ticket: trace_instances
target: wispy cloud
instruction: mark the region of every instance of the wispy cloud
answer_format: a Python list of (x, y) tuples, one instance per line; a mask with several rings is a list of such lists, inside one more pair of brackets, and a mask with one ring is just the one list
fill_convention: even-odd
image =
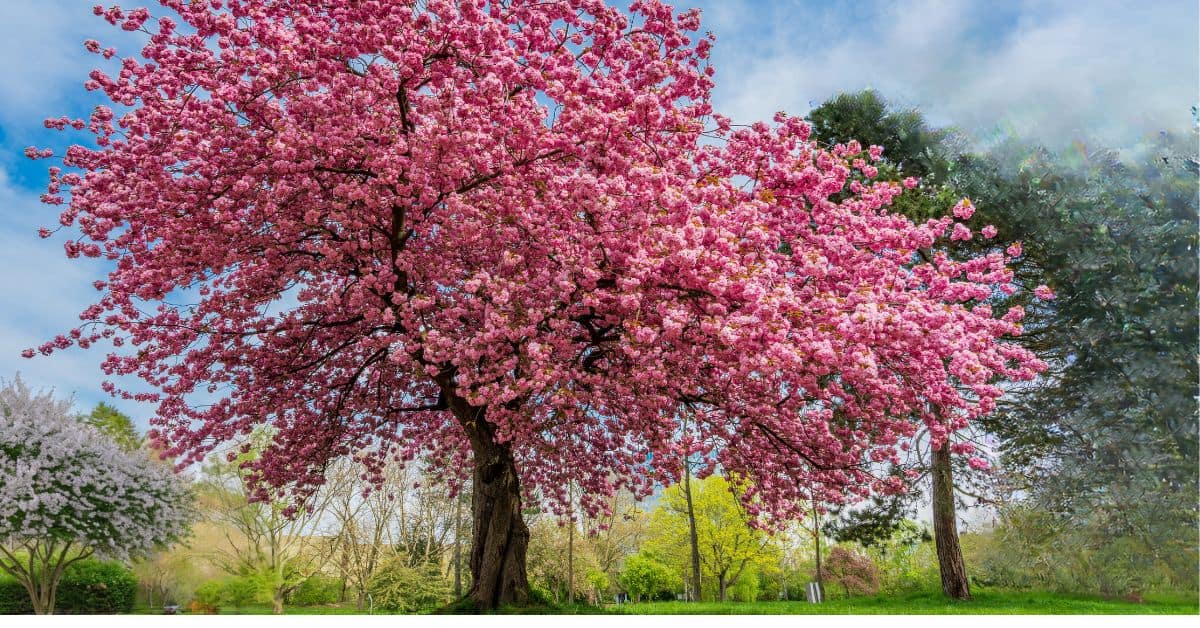
[(1000, 131), (1054, 146), (1075, 139), (1095, 139), (1118, 146), (1136, 142), (1144, 133), (1189, 125), (1190, 107), (1200, 99), (1200, 63), (1198, 59), (1197, 4), (1189, 0), (1132, 3), (1107, 0), (1004, 3), (961, 0), (927, 0), (899, 3), (871, 0), (856, 3), (768, 2), (709, 0), (703, 4), (706, 28), (716, 33), (716, 107), (743, 121), (768, 118), (778, 109), (801, 114), (838, 92), (874, 88), (899, 104), (919, 107), (937, 124), (952, 124), (981, 136)]

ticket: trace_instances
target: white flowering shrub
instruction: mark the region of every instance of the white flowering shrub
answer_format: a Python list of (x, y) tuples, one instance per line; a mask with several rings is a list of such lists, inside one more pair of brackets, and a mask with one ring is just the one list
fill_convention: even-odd
[(127, 451), (97, 430), (77, 421), (71, 413), (71, 402), (44, 392), (34, 393), (19, 379), (0, 386), (0, 569), (19, 579), (29, 593), (36, 613), (53, 612), (55, 589), (67, 565), (93, 555), (111, 559), (128, 559), (173, 542), (185, 532), (191, 516), (191, 500), (187, 486), (167, 465), (154, 463), (144, 451)]

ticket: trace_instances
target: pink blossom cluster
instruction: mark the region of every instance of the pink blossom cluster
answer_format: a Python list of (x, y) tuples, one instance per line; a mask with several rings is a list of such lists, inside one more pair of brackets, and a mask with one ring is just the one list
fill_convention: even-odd
[[(331, 457), (364, 453), (367, 476), (378, 477), (386, 459), (430, 455), (454, 475), (471, 468), (465, 422), (485, 419), (516, 457), (524, 489), (563, 509), (569, 484), (584, 489), (583, 508), (595, 513), (618, 487), (643, 495), (677, 476), (685, 453), (751, 480), (745, 503), (765, 520), (796, 516), (806, 499), (844, 500), (904, 487), (871, 474), (923, 428), (938, 442), (995, 406), (1002, 380), (1030, 380), (1044, 365), (1010, 339), (1020, 332), (1019, 317), (993, 312), (987, 301), (1013, 277), (1003, 252), (961, 261), (935, 251), (940, 241), (970, 237), (951, 216), (916, 225), (887, 206), (915, 182), (871, 182), (879, 150), (850, 143), (823, 151), (800, 118), (780, 114), (771, 122), (736, 128), (709, 106), (711, 36), (698, 36), (699, 12), (676, 13), (657, 0), (634, 2), (626, 13), (597, 0), (487, 2), (213, 1), (160, 0), (173, 17), (101, 11), (115, 25), (131, 19), (151, 34), (139, 57), (122, 57), (116, 72), (93, 71), (88, 84), (127, 112), (98, 107), (86, 123), (97, 145), (70, 147), (52, 174), (46, 203), (65, 203), (60, 222), (81, 232), (65, 244), (68, 256), (102, 256), (116, 263), (79, 328), (40, 347), (44, 353), (109, 337), (121, 345), (103, 361), (108, 374), (136, 374), (158, 390), (154, 437), (184, 466), (266, 422), (275, 429), (275, 441), (252, 466), (262, 485), (312, 491)], [(222, 395), (210, 405), (192, 405), (188, 399), (208, 392)], [(955, 208), (955, 217), (970, 218), (969, 203)], [(179, 290), (196, 302), (177, 306)]]

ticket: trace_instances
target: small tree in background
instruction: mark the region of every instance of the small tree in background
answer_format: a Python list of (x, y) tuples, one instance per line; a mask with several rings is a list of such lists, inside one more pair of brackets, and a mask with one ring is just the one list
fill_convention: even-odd
[(67, 566), (94, 555), (124, 560), (179, 539), (190, 519), (188, 491), (170, 469), (127, 451), (92, 427), (82, 426), (71, 412), (71, 400), (55, 399), (49, 392), (34, 393), (19, 378), (0, 388), (0, 505), (0, 569), (14, 577), (27, 589), (35, 614), (53, 614), (57, 588)]
[(680, 578), (678, 572), (662, 562), (650, 553), (641, 552), (626, 559), (620, 581), (626, 592), (637, 601), (645, 599), (650, 599), (665, 591), (670, 591), (676, 588), (680, 583)]
[(131, 418), (111, 405), (101, 402), (89, 414), (78, 417), (82, 422), (95, 428), (109, 438), (120, 447), (127, 451), (134, 451), (140, 448), (144, 438), (135, 427)]
[(869, 557), (858, 553), (844, 546), (834, 546), (830, 551), (829, 555), (823, 567), (823, 578), (833, 583), (841, 585), (846, 595), (873, 595), (879, 591), (879, 570)]
[(223, 542), (212, 548), (211, 559), (228, 574), (257, 577), (271, 602), (274, 614), (282, 614), (286, 598), (306, 580), (320, 571), (332, 557), (336, 549), (336, 539), (321, 534), (333, 497), (342, 488), (330, 484), (299, 507), (276, 496), (254, 493), (241, 465), (257, 457), (273, 436), (268, 430), (255, 432), (230, 462), (215, 455), (204, 468), (204, 479), (200, 486), (202, 508), (212, 519), (230, 527)]

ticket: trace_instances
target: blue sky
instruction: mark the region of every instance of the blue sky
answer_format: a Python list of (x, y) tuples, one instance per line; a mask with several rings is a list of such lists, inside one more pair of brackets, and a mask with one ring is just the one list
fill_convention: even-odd
[[(740, 122), (767, 119), (779, 109), (800, 115), (835, 93), (873, 87), (898, 104), (920, 107), (934, 123), (956, 125), (984, 142), (1000, 133), (1032, 138), (1054, 147), (1076, 140), (1113, 146), (1133, 146), (1149, 132), (1187, 127), (1191, 122), (1190, 107), (1199, 100), (1198, 4), (1193, 0), (995, 2), (983, 0), (860, 1), (856, 2), (708, 0), (691, 3), (704, 9), (704, 27), (717, 35), (715, 107)], [(98, 58), (83, 51), (82, 40), (92, 37), (125, 53), (136, 49), (136, 39), (91, 15), (90, 0), (0, 0), (0, 95), (0, 337), (0, 378), (11, 378), (18, 370), (30, 384), (74, 395), (81, 410), (108, 399), (100, 390), (102, 350), (72, 351), (25, 360), (17, 354), (71, 328), (80, 312), (96, 296), (90, 282), (103, 276), (105, 266), (92, 260), (66, 260), (59, 239), (39, 240), (36, 228), (56, 223), (57, 212), (37, 202), (45, 181), (45, 162), (30, 162), (21, 155), (25, 145), (60, 146), (64, 135), (42, 128), (43, 117), (86, 114), (92, 103), (81, 86)], [(154, 408), (119, 400), (114, 402), (144, 427)]]

